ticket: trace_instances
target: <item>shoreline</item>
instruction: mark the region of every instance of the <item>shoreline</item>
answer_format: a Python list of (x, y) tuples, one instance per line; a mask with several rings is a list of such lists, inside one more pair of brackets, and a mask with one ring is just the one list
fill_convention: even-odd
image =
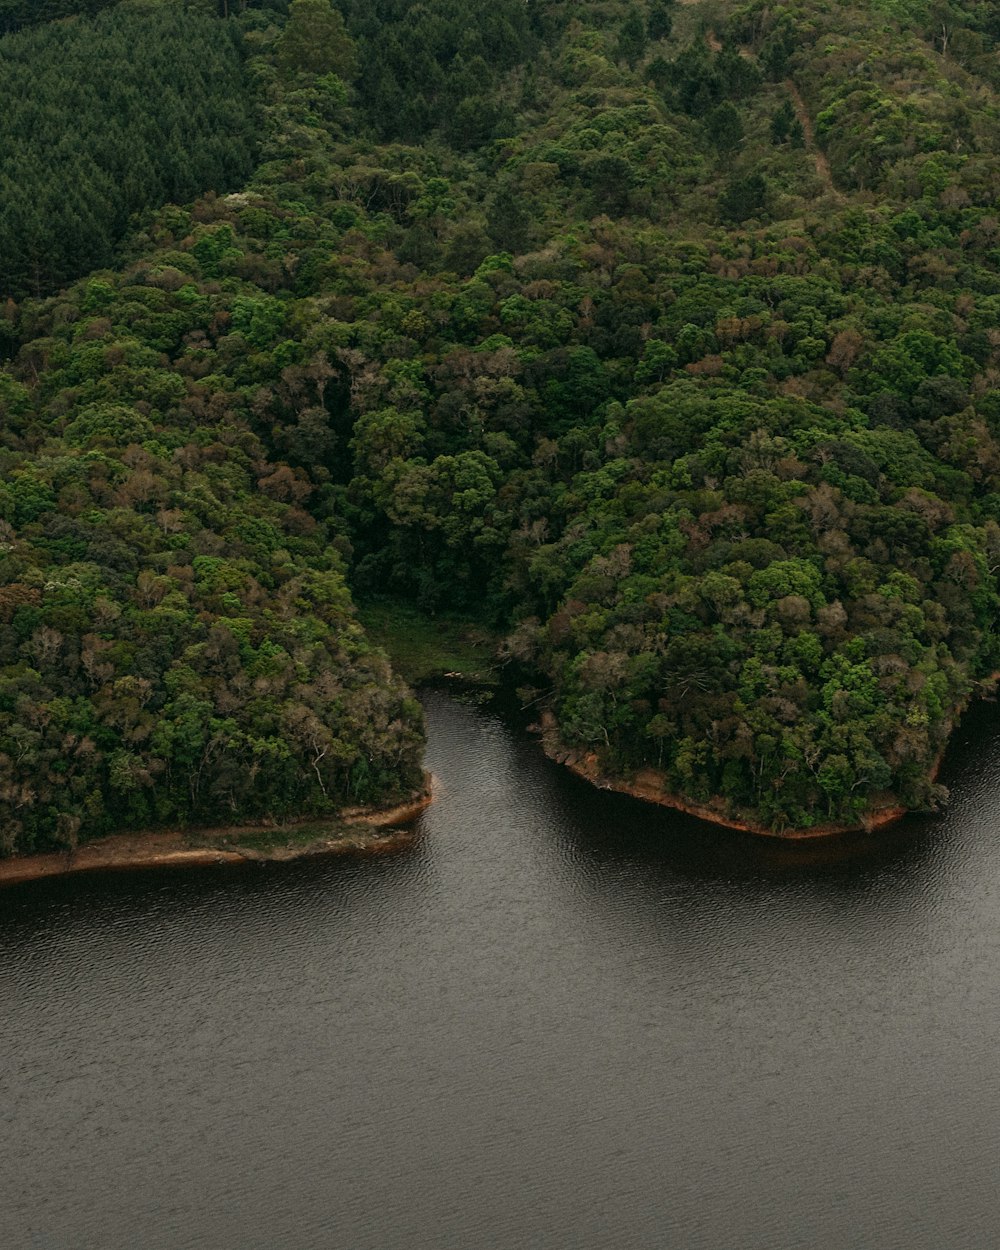
[(348, 807), (326, 821), (306, 818), (279, 826), (263, 824), (188, 830), (170, 830), (115, 834), (86, 843), (74, 851), (58, 851), (0, 859), (0, 888), (47, 877), (105, 870), (129, 870), (291, 861), (314, 856), (344, 854), (372, 855), (389, 853), (412, 845), (416, 836), (411, 824), (434, 800), (437, 780), (427, 773), (424, 788), (410, 798), (387, 808)]
[[(545, 710), (533, 730), (540, 735), (542, 748), (546, 756), (597, 788), (624, 794), (644, 802), (672, 809), (716, 825), (762, 837), (785, 841), (806, 841), (855, 833), (871, 833), (898, 821), (911, 812), (891, 796), (881, 805), (874, 806), (855, 824), (828, 822), (802, 829), (777, 830), (749, 819), (742, 819), (708, 803), (700, 803), (669, 792), (662, 785), (662, 774), (650, 767), (639, 770), (631, 780), (616, 778), (602, 772), (596, 752), (567, 747), (558, 737), (558, 725), (552, 711)], [(932, 766), (930, 780), (935, 781), (946, 753), (944, 747)]]

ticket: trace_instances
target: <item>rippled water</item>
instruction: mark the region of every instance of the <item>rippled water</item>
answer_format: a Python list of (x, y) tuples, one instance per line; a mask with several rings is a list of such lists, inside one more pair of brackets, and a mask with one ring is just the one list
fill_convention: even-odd
[(1000, 715), (985, 706), (964, 724), (945, 779), (956, 795), (949, 811), (870, 838), (800, 847), (743, 837), (588, 787), (541, 757), (537, 747), (494, 714), (429, 693), (429, 762), (443, 786), (415, 849), (387, 859), (71, 878), (0, 892), (0, 1245), (61, 1250), (306, 1248), (475, 1250), (480, 1247), (952, 1248), (996, 1245), (1000, 959)]

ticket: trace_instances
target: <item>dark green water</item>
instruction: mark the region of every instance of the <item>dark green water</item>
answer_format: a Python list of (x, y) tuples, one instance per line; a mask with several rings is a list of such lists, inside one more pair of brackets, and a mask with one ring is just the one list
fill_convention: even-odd
[(1000, 714), (987, 705), (962, 726), (944, 778), (954, 791), (950, 811), (871, 838), (803, 847), (750, 839), (590, 788), (543, 759), (535, 745), (494, 715), (431, 693), (429, 762), (443, 786), (414, 850), (386, 859), (70, 878), (0, 892), (0, 1246), (54, 1249), (475, 1250), (480, 1247), (883, 1248), (950, 1250), (996, 1245), (1000, 1008)]

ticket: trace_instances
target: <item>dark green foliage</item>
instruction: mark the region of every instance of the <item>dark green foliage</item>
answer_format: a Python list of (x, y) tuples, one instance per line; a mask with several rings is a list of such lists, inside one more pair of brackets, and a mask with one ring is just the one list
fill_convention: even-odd
[(728, 46), (716, 52), (702, 41), (683, 50), (670, 67), (670, 73), (657, 72), (657, 77), (664, 78), (664, 87), (670, 89), (678, 107), (692, 116), (703, 117), (724, 100), (742, 101), (753, 95), (761, 86), (761, 74), (755, 63)]
[(0, 96), (4, 101), (4, 142), (0, 154), (0, 296), (38, 295), (86, 271), (110, 264), (132, 214), (167, 200), (184, 200), (204, 191), (229, 189), (247, 176), (251, 162), (254, 117), (244, 77), (238, 27), (204, 12), (168, 3), (151, 7), (123, 3), (97, 17), (41, 26), (0, 40)]
[(645, 25), (637, 8), (631, 7), (620, 28), (617, 43), (617, 55), (619, 59), (625, 61), (630, 67), (634, 67), (644, 54), (647, 46), (647, 34)]
[(739, 146), (744, 136), (743, 126), (736, 108), (728, 100), (713, 109), (706, 118), (706, 129), (710, 142), (723, 154), (731, 153)]
[(719, 209), (724, 222), (741, 223), (752, 217), (760, 216), (765, 210), (767, 199), (767, 183), (760, 173), (753, 173), (745, 177), (734, 177), (729, 180), (719, 201)]
[(791, 101), (785, 100), (773, 116), (770, 127), (771, 138), (774, 143), (779, 144), (788, 141), (791, 137), (793, 126), (798, 122)]
[(674, 0), (651, 0), (647, 18), (647, 32), (650, 40), (655, 41), (669, 39), (672, 33)]
[(518, 252), (525, 250), (529, 234), (530, 216), (522, 199), (509, 184), (500, 188), (488, 205), (487, 214), (487, 222), (491, 237), (498, 248), (505, 251)]
[(76, 15), (91, 16), (117, 2), (117, 0), (0, 0), (0, 34), (11, 33), (27, 27)]
[(718, 103), (724, 94), (724, 83), (715, 66), (715, 58), (704, 43), (699, 42), (681, 52), (673, 63), (670, 81), (679, 108), (693, 116), (702, 116)]
[[(382, 136), (411, 140), (425, 137), (428, 131), (444, 130), (450, 143), (461, 148), (477, 147), (507, 130), (509, 116), (496, 96), (502, 74), (525, 60), (535, 46), (531, 13), (521, 0), (370, 0), (340, 0), (339, 5), (359, 49), (361, 67), (358, 79), (358, 94), (364, 114)], [(536, 20), (545, 26), (546, 21), (538, 14)]]

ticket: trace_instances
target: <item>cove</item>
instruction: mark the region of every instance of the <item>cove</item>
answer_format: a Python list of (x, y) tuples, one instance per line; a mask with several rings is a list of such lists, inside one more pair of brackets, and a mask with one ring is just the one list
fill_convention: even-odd
[(593, 788), (554, 763), (499, 712), (429, 691), (427, 765), (440, 781), (437, 801), (420, 817), (412, 847), (394, 856), (55, 878), (14, 886), (0, 894), (0, 1125), (6, 1148), (0, 1242), (9, 1246), (295, 1248), (695, 1247), (977, 1247), (990, 1243), (998, 1216), (994, 1152), (1000, 1093), (995, 1074), (1000, 988), (1000, 727), (994, 706), (974, 707), (956, 732), (942, 778), (954, 796), (949, 810), (880, 832), (805, 845), (756, 839)]

